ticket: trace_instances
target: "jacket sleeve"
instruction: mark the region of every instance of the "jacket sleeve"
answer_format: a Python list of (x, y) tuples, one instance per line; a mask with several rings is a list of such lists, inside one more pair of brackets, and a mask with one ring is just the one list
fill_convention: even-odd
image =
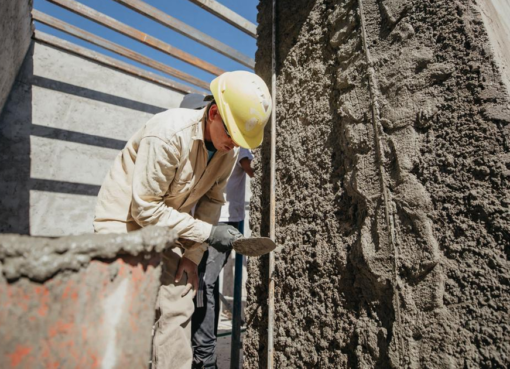
[(180, 155), (178, 149), (157, 137), (146, 137), (141, 140), (136, 160), (132, 186), (133, 190), (132, 194), (131, 215), (138, 224), (143, 227), (154, 225), (168, 227), (176, 231), (179, 237), (195, 242), (202, 243), (209, 237), (212, 225), (166, 205), (164, 198), (174, 178), (179, 162)]
[[(221, 212), (221, 208), (225, 203), (225, 197), (224, 195), (226, 186), (234, 166), (237, 161), (237, 153), (235, 157), (232, 161), (230, 167), (225, 168), (223, 174), (205, 195), (201, 198), (197, 204), (194, 215), (196, 219), (198, 219), (213, 225), (217, 224), (220, 218)], [(206, 242), (196, 247), (185, 251), (184, 256), (191, 260), (196, 259), (200, 260), (208, 245)]]

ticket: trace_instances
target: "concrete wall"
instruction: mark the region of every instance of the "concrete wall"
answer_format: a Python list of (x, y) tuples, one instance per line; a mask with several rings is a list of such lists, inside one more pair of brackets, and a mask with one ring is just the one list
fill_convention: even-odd
[[(277, 75), (276, 240), (285, 250), (276, 255), (275, 288), (274, 367), (281, 368), (446, 368), (509, 367), (510, 361), (510, 104), (497, 49), (476, 3), (469, 0), (335, 0), (277, 1)], [(267, 258), (250, 258), (249, 265), (247, 321), (249, 325), (244, 341), (245, 368), (264, 368), (267, 361)], [(252, 232), (267, 235), (269, 228), (269, 142), (267, 138), (254, 160), (258, 175), (253, 182)], [(259, 6), (258, 48), (256, 69), (269, 83), (271, 75), (271, 0), (262, 0)]]
[(31, 37), (33, 32), (32, 27), (31, 12), (33, 0), (0, 0), (0, 15), (1, 13), (0, 31), (0, 114), (6, 101), (10, 91), (30, 44)]
[(0, 192), (5, 195), (0, 199), (0, 232), (11, 232), (24, 234), (53, 236), (91, 232), (96, 197), (103, 179), (118, 152), (133, 133), (154, 114), (179, 105), (183, 95), (174, 91), (40, 43), (34, 43), (28, 53), (0, 119)]

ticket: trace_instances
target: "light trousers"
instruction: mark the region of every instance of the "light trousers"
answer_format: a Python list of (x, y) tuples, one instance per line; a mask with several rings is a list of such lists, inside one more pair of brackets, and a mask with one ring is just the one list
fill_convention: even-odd
[(187, 277), (185, 273), (178, 284), (174, 282), (177, 269), (183, 252), (180, 248), (177, 247), (172, 249), (168, 249), (163, 252), (163, 267), (161, 281), (162, 283), (159, 290), (156, 306), (156, 320), (154, 328), (154, 332), (152, 354), (152, 369), (191, 369), (193, 356), (191, 342), (191, 317), (194, 311), (193, 294), (193, 289), (186, 296), (181, 297), (187, 282)]

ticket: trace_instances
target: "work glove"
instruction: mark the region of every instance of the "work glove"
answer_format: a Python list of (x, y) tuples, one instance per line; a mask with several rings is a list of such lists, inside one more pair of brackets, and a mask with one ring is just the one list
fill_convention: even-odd
[(233, 242), (238, 239), (244, 236), (234, 227), (230, 225), (220, 223), (216, 226), (213, 226), (209, 237), (206, 241), (210, 246), (221, 252), (226, 252), (232, 249)]

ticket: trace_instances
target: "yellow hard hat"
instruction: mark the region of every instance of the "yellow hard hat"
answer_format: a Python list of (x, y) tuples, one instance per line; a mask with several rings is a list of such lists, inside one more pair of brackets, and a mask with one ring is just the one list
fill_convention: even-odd
[(270, 93), (267, 86), (261, 78), (255, 74), (245, 71), (235, 71), (233, 72), (227, 72), (217, 77), (211, 82), (210, 87), (212, 93), (223, 121), (227, 127), (229, 133), (234, 142), (243, 148), (252, 149), (257, 147), (262, 143), (264, 128), (271, 114), (272, 108), (272, 103)]

